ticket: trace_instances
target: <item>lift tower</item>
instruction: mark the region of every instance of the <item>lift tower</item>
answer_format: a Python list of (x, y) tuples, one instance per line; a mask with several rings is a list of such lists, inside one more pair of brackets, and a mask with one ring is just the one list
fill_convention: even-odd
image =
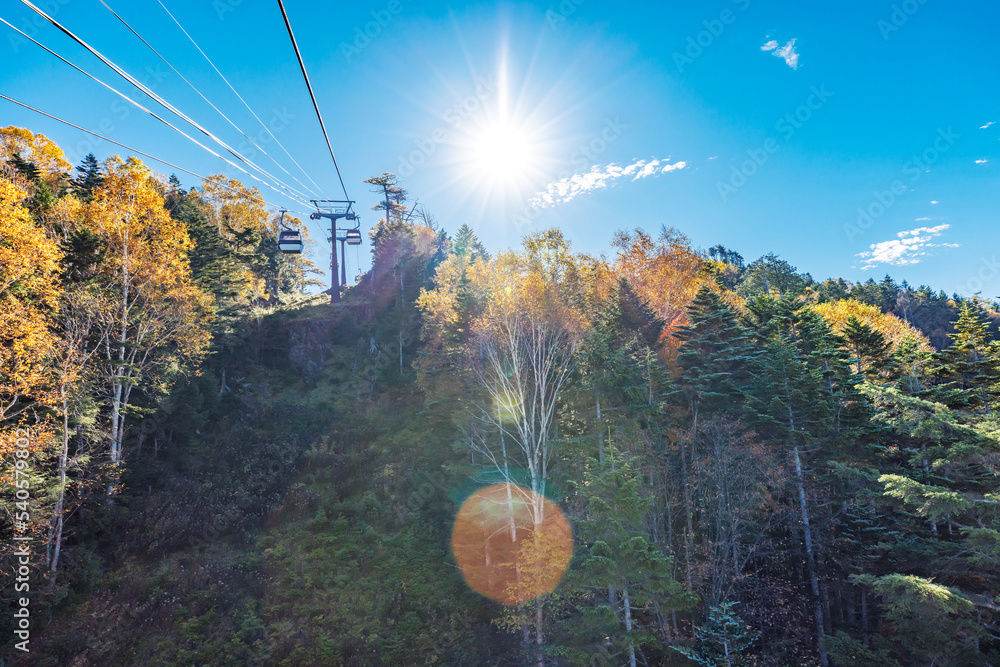
[[(331, 303), (337, 303), (340, 299), (341, 284), (346, 281), (346, 274), (343, 281), (338, 271), (337, 241), (345, 242), (360, 238), (359, 228), (360, 222), (351, 208), (355, 201), (339, 200), (311, 200), (317, 210), (309, 216), (312, 220), (319, 220), (325, 218), (330, 220), (331, 232), (329, 240), (331, 244)], [(342, 219), (355, 222), (353, 227), (338, 229), (337, 221)], [(338, 231), (346, 232), (345, 236), (340, 238), (337, 234)], [(352, 236), (351, 232), (356, 232)]]

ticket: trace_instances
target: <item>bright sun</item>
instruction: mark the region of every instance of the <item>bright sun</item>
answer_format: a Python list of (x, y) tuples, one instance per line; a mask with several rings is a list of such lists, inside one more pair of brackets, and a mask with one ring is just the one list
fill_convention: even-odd
[(476, 140), (473, 147), (475, 164), (478, 172), (496, 182), (505, 183), (515, 182), (525, 177), (532, 166), (531, 147), (523, 132), (507, 124), (498, 124), (485, 129)]
[(484, 213), (490, 207), (515, 210), (524, 209), (530, 200), (552, 178), (554, 147), (563, 145), (552, 139), (552, 131), (556, 124), (542, 106), (532, 105), (527, 90), (510, 91), (505, 57), (501, 56), (497, 74), (481, 92), (477, 89), (480, 99), (466, 100), (461, 107), (463, 122), (451, 145), (454, 150), (448, 159), (454, 169), (452, 178), (441, 187), (460, 185), (466, 196), (475, 199)]

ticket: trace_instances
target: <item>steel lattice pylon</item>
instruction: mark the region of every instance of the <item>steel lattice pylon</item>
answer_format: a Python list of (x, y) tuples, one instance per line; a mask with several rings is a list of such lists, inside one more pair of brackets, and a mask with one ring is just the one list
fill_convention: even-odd
[[(355, 202), (347, 200), (310, 200), (317, 210), (309, 216), (314, 220), (327, 219), (331, 220), (331, 233), (329, 239), (331, 243), (331, 303), (339, 302), (341, 286), (346, 283), (346, 268), (344, 244), (348, 239), (346, 232), (359, 230), (360, 223), (352, 208)], [(337, 221), (342, 219), (356, 222), (353, 227), (337, 229)], [(338, 264), (336, 242), (341, 242), (341, 272), (338, 276)], [(337, 231), (345, 231), (345, 236), (338, 236)]]

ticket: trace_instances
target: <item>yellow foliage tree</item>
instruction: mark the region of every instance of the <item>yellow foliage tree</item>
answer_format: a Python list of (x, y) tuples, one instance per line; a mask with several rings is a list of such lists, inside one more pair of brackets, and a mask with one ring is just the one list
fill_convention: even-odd
[(207, 205), (208, 213), (217, 226), (219, 234), (229, 239), (232, 235), (227, 232), (227, 227), (237, 232), (251, 230), (262, 233), (268, 233), (270, 219), (263, 199), (257, 188), (247, 188), (239, 181), (220, 175), (214, 175), (204, 179), (199, 198)]
[(52, 404), (55, 399), (56, 379), (52, 363), (57, 347), (58, 339), (52, 329), (52, 314), (56, 308), (61, 289), (58, 280), (59, 263), (62, 255), (58, 247), (31, 218), (22, 203), (27, 193), (11, 181), (0, 178), (0, 421), (12, 418), (23, 412), (36, 402)]
[(817, 304), (811, 307), (838, 333), (842, 333), (850, 317), (854, 317), (883, 334), (886, 340), (891, 343), (894, 349), (907, 340), (917, 343), (918, 349), (928, 351), (932, 349), (930, 342), (921, 332), (895, 315), (884, 313), (877, 307), (851, 299), (834, 302)]
[(166, 381), (165, 370), (201, 358), (210, 340), (210, 300), (192, 281), (187, 255), (192, 243), (184, 226), (170, 217), (165, 209), (160, 185), (142, 163), (134, 158), (125, 161), (113, 156), (106, 164), (107, 175), (88, 206), (86, 224), (103, 242), (107, 254), (99, 271), (104, 284), (96, 315), (102, 339), (103, 373), (111, 410), (109, 431), (112, 463), (121, 460), (124, 429), (131, 391), (138, 386), (156, 390)]
[(39, 170), (41, 179), (52, 189), (56, 190), (59, 183), (72, 168), (61, 149), (51, 140), (42, 134), (36, 134), (26, 129), (12, 126), (0, 129), (0, 160), (8, 160), (15, 154), (19, 154), (22, 159), (34, 163)]
[[(546, 522), (546, 485), (555, 454), (554, 435), (559, 398), (572, 373), (574, 359), (588, 321), (575, 296), (580, 292), (581, 270), (560, 231), (552, 229), (525, 238), (523, 253), (505, 252), (490, 261), (476, 261), (469, 272), (470, 287), (481, 305), (479, 315), (474, 319), (467, 359), (487, 400), (480, 407), (482, 422), (491, 425), (496, 435), (483, 432), (472, 439), (473, 447), (484, 455), (504, 478), (508, 490), (512, 487), (511, 465), (527, 471), (532, 501), (528, 505), (535, 532)], [(536, 644), (542, 645), (542, 599), (536, 599)]]
[[(22, 204), (28, 193), (13, 181), (0, 177), (0, 461), (5, 462), (0, 471), (0, 488), (5, 492), (0, 500), (4, 514), (9, 517), (27, 515), (28, 519), (19, 527), (21, 532), (41, 541), (45, 536), (47, 515), (44, 511), (24, 512), (16, 508), (13, 493), (15, 476), (29, 475), (35, 488), (43, 485), (35, 462), (46, 459), (56, 442), (55, 422), (43, 413), (40, 417), (34, 410), (39, 407), (52, 408), (59, 404), (64, 379), (60, 369), (61, 342), (56, 330), (56, 316), (62, 291), (58, 278), (62, 254), (57, 245), (31, 217)], [(11, 553), (14, 543), (5, 538), (0, 555)], [(27, 463), (28, 468), (15, 470), (15, 461), (20, 461), (18, 467)]]
[(81, 224), (85, 215), (85, 207), (83, 202), (72, 194), (66, 194), (57, 199), (51, 208), (44, 212), (43, 221), (52, 234), (56, 235), (64, 241), (68, 239), (73, 230)]
[(426, 336), (432, 332), (437, 335), (444, 330), (456, 324), (459, 318), (459, 291), (470, 264), (466, 256), (451, 254), (437, 267), (434, 279), (434, 289), (428, 290), (422, 288), (417, 303), (423, 314), (423, 321)]

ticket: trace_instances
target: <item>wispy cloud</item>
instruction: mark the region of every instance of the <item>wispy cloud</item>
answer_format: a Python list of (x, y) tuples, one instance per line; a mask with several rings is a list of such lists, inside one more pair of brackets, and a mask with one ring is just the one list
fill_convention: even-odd
[(798, 38), (793, 38), (782, 47), (777, 40), (770, 40), (761, 47), (761, 51), (770, 51), (773, 55), (783, 59), (789, 67), (796, 70), (798, 65), (799, 55), (795, 50), (794, 46)]
[(990, 121), (985, 124), (978, 129), (986, 129), (995, 124), (996, 121)]
[(984, 164), (988, 162), (988, 161), (986, 158), (976, 159), (975, 162), (977, 164)]
[(940, 203), (940, 202), (936, 200), (932, 200), (931, 199), (930, 204), (935, 205)]
[(627, 166), (623, 167), (613, 163), (604, 167), (594, 166), (590, 172), (572, 175), (549, 184), (529, 201), (529, 205), (538, 208), (547, 208), (568, 202), (579, 195), (605, 188), (619, 180), (624, 179), (635, 181), (685, 168), (688, 164), (682, 160), (671, 164), (668, 160), (654, 159), (650, 161), (638, 160)]
[(949, 243), (933, 243), (932, 241), (942, 235), (951, 225), (945, 224), (932, 227), (920, 227), (915, 229), (898, 232), (897, 238), (870, 245), (870, 250), (857, 254), (862, 261), (861, 270), (868, 270), (881, 264), (898, 265), (906, 265), (918, 263), (929, 254), (929, 249), (936, 248), (956, 248), (959, 244)]

